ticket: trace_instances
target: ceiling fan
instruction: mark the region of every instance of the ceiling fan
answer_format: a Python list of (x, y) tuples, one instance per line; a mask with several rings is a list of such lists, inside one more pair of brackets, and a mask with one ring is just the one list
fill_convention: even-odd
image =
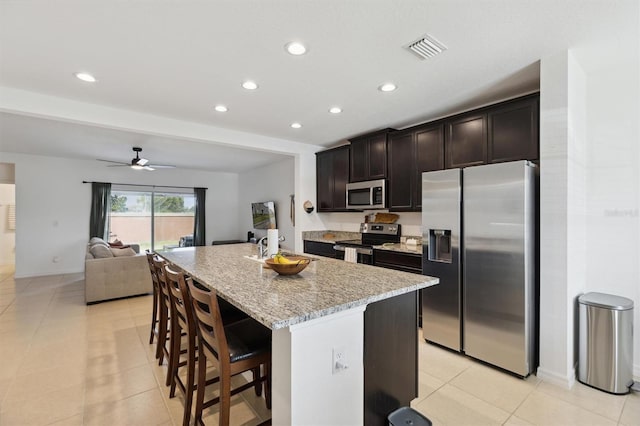
[(139, 147), (133, 147), (133, 152), (134, 150), (136, 156), (132, 159), (130, 163), (120, 162), (102, 159), (97, 159), (97, 161), (112, 163), (112, 165), (108, 165), (107, 167), (119, 167), (128, 166), (136, 170), (145, 170), (152, 171), (159, 168), (174, 168), (177, 166), (171, 165), (149, 164), (149, 160), (140, 157), (139, 155), (143, 149)]

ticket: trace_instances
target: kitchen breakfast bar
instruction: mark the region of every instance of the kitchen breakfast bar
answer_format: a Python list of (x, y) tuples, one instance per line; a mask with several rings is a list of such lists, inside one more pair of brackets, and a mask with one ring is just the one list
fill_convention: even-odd
[(438, 283), (436, 278), (325, 258), (315, 258), (299, 275), (281, 276), (255, 259), (256, 245), (244, 244), (180, 248), (157, 252), (165, 259), (200, 283), (216, 290), (218, 295), (272, 330), (272, 421), (274, 425), (341, 425), (386, 424), (385, 414), (400, 406), (407, 405), (417, 394), (417, 291)]

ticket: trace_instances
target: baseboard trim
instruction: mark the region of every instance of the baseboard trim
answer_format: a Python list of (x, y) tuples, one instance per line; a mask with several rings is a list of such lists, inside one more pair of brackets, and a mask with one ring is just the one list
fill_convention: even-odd
[(84, 269), (80, 270), (73, 270), (59, 271), (51, 272), (35, 273), (24, 274), (14, 273), (14, 278), (19, 279), (24, 279), (40, 277), (49, 276), (65, 275), (72, 274), (77, 274), (81, 273), (84, 274)]
[(543, 380), (556, 385), (570, 389), (573, 387), (576, 381), (575, 369), (571, 370), (569, 375), (563, 375), (546, 369), (542, 367), (538, 367), (536, 374), (537, 377)]

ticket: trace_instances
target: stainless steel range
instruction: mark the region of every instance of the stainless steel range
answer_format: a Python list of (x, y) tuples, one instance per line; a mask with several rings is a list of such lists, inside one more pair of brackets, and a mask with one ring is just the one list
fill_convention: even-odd
[(385, 243), (400, 243), (401, 225), (397, 224), (375, 223), (361, 223), (360, 227), (361, 239), (336, 241), (334, 248), (337, 259), (345, 259), (345, 253), (347, 248), (354, 248), (357, 255), (357, 263), (369, 264), (373, 264), (373, 251), (372, 246), (381, 245)]

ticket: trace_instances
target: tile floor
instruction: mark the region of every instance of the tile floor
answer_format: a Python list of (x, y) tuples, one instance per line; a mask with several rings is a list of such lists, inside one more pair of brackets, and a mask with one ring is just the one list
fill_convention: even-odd
[[(12, 270), (0, 270), (0, 426), (19, 425), (180, 425), (182, 417), (182, 398), (179, 392), (171, 400), (164, 385), (166, 366), (158, 366), (154, 358), (153, 346), (148, 344), (151, 298), (146, 296), (88, 306), (84, 304), (83, 278), (81, 274), (53, 276), (14, 280)], [(578, 384), (570, 391), (542, 381), (533, 376), (525, 380), (518, 379), (444, 350), (428, 345), (421, 339), (420, 349), (419, 396), (411, 405), (431, 419), (435, 425), (640, 425), (640, 394), (614, 396)], [(232, 425), (255, 425), (271, 416), (263, 401), (249, 390), (233, 398)], [(206, 412), (205, 423), (217, 425), (217, 411), (214, 407)]]

